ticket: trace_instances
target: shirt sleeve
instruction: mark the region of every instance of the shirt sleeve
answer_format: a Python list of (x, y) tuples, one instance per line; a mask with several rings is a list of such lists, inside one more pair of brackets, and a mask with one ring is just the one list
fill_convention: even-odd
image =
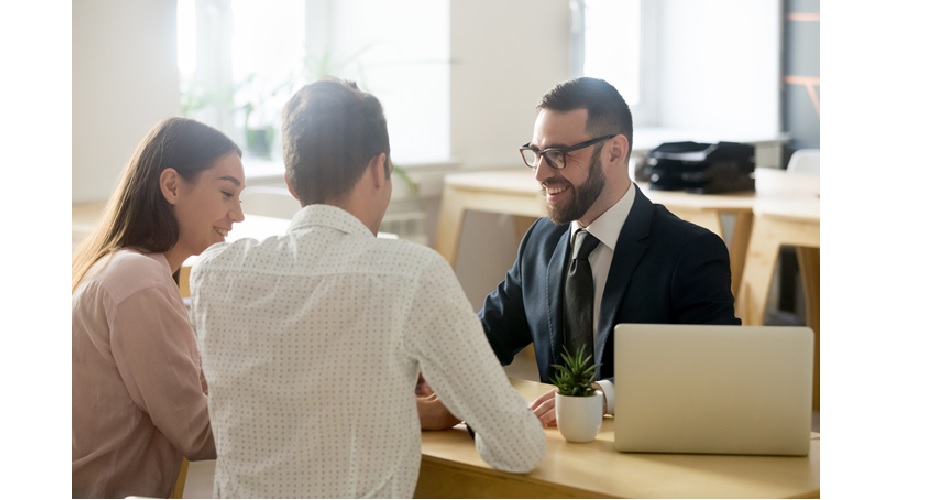
[(440, 259), (425, 270), (408, 317), (408, 350), (418, 360), (425, 378), (441, 400), (455, 416), (467, 421), (477, 434), (476, 445), (481, 458), (492, 467), (511, 472), (526, 473), (535, 468), (545, 453), (545, 435), (542, 426), (521, 396), (512, 386), (487, 341), (480, 323), (453, 272), (444, 260)]
[(149, 415), (154, 425), (189, 459), (215, 458), (215, 448), (208, 414), (206, 387), (203, 382), (199, 356), (194, 335), (182, 305), (174, 303), (180, 298), (171, 296), (172, 291), (161, 288), (146, 288), (131, 295), (117, 305), (110, 332), (113, 355), (130, 397), (139, 407)]
[(604, 397), (606, 401), (606, 414), (614, 414), (614, 384), (613, 380), (609, 379), (599, 380), (598, 382), (602, 390)]

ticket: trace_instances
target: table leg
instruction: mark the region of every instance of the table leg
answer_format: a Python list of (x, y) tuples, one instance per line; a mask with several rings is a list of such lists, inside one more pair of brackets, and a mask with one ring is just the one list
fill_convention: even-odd
[(820, 249), (811, 247), (797, 247), (797, 254), (804, 293), (807, 306), (807, 323), (814, 332), (813, 387), (813, 409), (819, 410), (820, 376)]
[(452, 269), (454, 269), (465, 211), (456, 191), (452, 186), (446, 186), (443, 193), (439, 214), (436, 235), (435, 248), (448, 262)]
[(739, 295), (746, 259), (748, 246), (750, 242), (750, 238), (752, 233), (753, 217), (753, 213), (738, 213), (733, 215), (734, 219), (731, 238), (728, 244), (730, 256), (732, 279), (732, 290), (736, 303), (739, 299)]
[(775, 233), (775, 224), (764, 218), (757, 218), (753, 223), (753, 229), (747, 251), (740, 289), (736, 303), (736, 313), (742, 320), (744, 325), (763, 325), (768, 294), (778, 256), (779, 242)]

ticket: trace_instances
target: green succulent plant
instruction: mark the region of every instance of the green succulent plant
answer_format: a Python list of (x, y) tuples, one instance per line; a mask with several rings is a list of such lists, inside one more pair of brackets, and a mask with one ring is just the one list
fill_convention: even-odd
[(575, 355), (571, 355), (565, 346), (561, 356), (565, 363), (552, 365), (556, 369), (553, 383), (557, 388), (559, 393), (566, 396), (589, 397), (593, 396), (595, 392), (592, 385), (594, 381), (595, 371), (600, 365), (592, 365), (592, 355), (584, 355), (585, 347), (581, 346)]

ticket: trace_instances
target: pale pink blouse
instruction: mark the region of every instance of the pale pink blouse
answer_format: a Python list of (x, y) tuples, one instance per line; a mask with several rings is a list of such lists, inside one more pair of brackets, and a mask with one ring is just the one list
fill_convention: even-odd
[(96, 264), (72, 296), (72, 493), (74, 497), (123, 498), (130, 496), (168, 497), (175, 482), (184, 456), (193, 459), (215, 458), (215, 447), (207, 409), (207, 390), (196, 342), (178, 287), (173, 280), (168, 262), (162, 254), (146, 254), (124, 249)]

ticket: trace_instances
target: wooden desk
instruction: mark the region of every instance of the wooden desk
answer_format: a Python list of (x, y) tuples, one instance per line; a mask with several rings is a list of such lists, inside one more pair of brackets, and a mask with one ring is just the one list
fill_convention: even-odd
[(744, 276), (736, 305), (736, 313), (746, 325), (762, 325), (769, 292), (781, 246), (796, 246), (801, 279), (807, 303), (807, 323), (815, 334), (814, 347), (813, 407), (819, 410), (820, 264), (820, 203), (817, 197), (799, 198), (778, 198), (774, 200), (759, 197), (754, 207), (754, 227), (749, 243)]
[[(468, 211), (479, 211), (534, 218), (546, 216), (544, 197), (529, 169), (481, 172), (466, 172), (447, 175), (439, 214), (435, 245), (436, 250), (454, 267), (457, 255), (464, 218)], [(732, 291), (737, 299), (749, 238), (751, 233), (754, 193), (714, 195), (701, 195), (678, 192), (649, 190), (647, 185), (641, 185), (642, 192), (655, 203), (662, 204), (679, 217), (712, 230), (726, 241), (723, 231), (722, 217), (728, 215), (734, 218), (731, 237), (727, 239), (730, 254), (732, 271)], [(518, 228), (523, 233), (527, 226)]]
[[(713, 498), (817, 498), (820, 494), (820, 441), (813, 434), (809, 457), (656, 454), (620, 453), (613, 449), (612, 419), (606, 416), (599, 434), (593, 442), (580, 444), (566, 442), (555, 428), (546, 429), (546, 454), (538, 468), (528, 475), (509, 474), (491, 468), (480, 459), (473, 442), (463, 429), (423, 433), (421, 468), (415, 496), (420, 498)], [(513, 384), (526, 400), (530, 401), (552, 386), (513, 379)]]

